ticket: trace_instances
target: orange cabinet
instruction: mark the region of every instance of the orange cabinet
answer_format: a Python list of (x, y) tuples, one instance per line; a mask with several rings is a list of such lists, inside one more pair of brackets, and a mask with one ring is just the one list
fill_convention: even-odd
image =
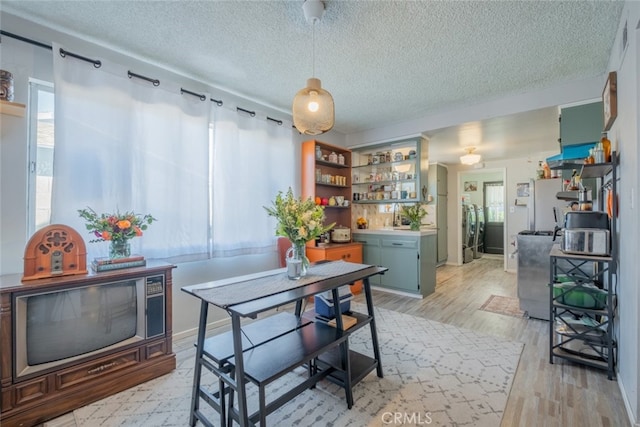
[[(306, 254), (310, 261), (313, 262), (323, 260), (343, 260), (349, 262), (362, 263), (363, 259), (362, 250), (362, 243), (355, 242), (351, 243), (333, 243), (320, 247), (306, 247)], [(360, 293), (362, 288), (362, 282), (358, 281), (351, 286), (351, 292), (355, 294)]]

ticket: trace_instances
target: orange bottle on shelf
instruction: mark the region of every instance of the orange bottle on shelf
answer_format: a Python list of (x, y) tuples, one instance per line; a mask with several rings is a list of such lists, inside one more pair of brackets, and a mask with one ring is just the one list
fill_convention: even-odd
[(604, 154), (604, 162), (611, 162), (611, 143), (607, 136), (607, 132), (603, 132), (602, 135), (601, 141), (602, 147)]

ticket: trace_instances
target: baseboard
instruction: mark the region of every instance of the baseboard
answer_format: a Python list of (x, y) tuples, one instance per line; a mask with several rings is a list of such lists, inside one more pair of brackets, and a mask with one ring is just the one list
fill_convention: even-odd
[(372, 285), (371, 287), (372, 289), (384, 292), (396, 294), (404, 296), (412, 297), (414, 298), (421, 299), (425, 298), (420, 294), (416, 294), (397, 290)]
[[(180, 332), (172, 334), (173, 340), (177, 340), (188, 337), (192, 336), (196, 336), (198, 332), (198, 327), (196, 327)], [(221, 319), (207, 324), (207, 331), (209, 331), (221, 327), (229, 325), (231, 322), (230, 318), (226, 319)]]
[(619, 375), (616, 375), (617, 381), (623, 400), (631, 426), (636, 427), (640, 427), (640, 420), (634, 419), (633, 411), (627, 397), (627, 393), (625, 393), (625, 389), (623, 384), (620, 379)]

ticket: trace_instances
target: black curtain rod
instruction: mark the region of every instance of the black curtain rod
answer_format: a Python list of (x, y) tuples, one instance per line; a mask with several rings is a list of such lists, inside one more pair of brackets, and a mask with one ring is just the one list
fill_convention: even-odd
[(160, 80), (151, 78), (138, 74), (134, 73), (129, 70), (127, 72), (128, 79), (129, 77), (130, 79), (134, 77), (150, 82), (155, 86), (159, 86), (160, 84)]
[(100, 68), (102, 64), (100, 60), (96, 60), (73, 53), (60, 48), (59, 51), (60, 56), (64, 58), (67, 56), (70, 56), (93, 64), (95, 68)]
[(242, 107), (237, 107), (236, 110), (239, 111), (249, 114), (251, 117), (255, 117), (256, 114), (255, 111), (253, 111), (241, 108)]
[(195, 92), (191, 91), (181, 88), (181, 94), (182, 94), (186, 93), (199, 98), (201, 101), (205, 101), (206, 100), (206, 96), (203, 94), (199, 94)]
[(284, 121), (277, 119), (272, 118), (268, 116), (265, 118), (269, 121), (272, 121), (278, 124), (278, 125), (282, 125)]
[[(52, 46), (2, 30), (0, 30), (0, 35), (9, 37), (50, 50), (53, 50)], [(94, 64), (94, 67), (99, 68), (102, 63), (98, 60), (94, 60), (60, 49), (60, 54), (63, 58), (67, 55), (72, 57), (90, 62)], [(137, 77), (146, 80), (152, 83), (156, 86), (160, 84), (159, 80), (146, 77), (128, 71), (128, 78)], [(181, 93), (187, 93), (198, 97), (203, 100), (204, 95), (198, 94), (194, 92), (187, 90), (181, 88)], [(255, 112), (238, 107), (236, 111), (241, 111), (246, 113), (253, 117), (257, 114)], [(272, 121), (280, 125), (284, 124), (282, 120), (274, 119), (270, 117), (266, 117), (268, 121)], [(223, 101), (210, 98), (210, 101), (214, 102), (218, 106), (223, 106)]]
[(0, 35), (3, 35), (9, 37), (14, 38), (21, 41), (38, 46), (49, 50), (53, 50), (52, 46), (30, 39), (21, 36), (8, 32), (1, 30), (0, 31)]

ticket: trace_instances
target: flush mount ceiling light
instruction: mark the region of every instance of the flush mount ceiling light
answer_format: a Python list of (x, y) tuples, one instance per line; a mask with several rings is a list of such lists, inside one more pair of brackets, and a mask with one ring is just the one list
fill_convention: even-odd
[[(311, 135), (319, 135), (332, 129), (334, 122), (334, 102), (331, 94), (327, 91), (321, 88), (321, 81), (314, 77), (307, 79), (307, 86), (296, 93), (293, 102), (292, 108), (293, 122), (298, 131), (304, 134)], [(305, 0), (303, 7), (304, 14), (307, 21), (312, 24), (313, 31), (312, 61), (312, 76), (315, 76), (315, 24), (320, 21), (324, 13), (325, 8), (323, 2), (318, 0)]]
[(464, 155), (460, 157), (460, 161), (462, 164), (469, 165), (473, 165), (477, 163), (481, 160), (481, 155), (472, 153), (475, 151), (475, 147), (468, 147), (466, 148), (467, 154)]

